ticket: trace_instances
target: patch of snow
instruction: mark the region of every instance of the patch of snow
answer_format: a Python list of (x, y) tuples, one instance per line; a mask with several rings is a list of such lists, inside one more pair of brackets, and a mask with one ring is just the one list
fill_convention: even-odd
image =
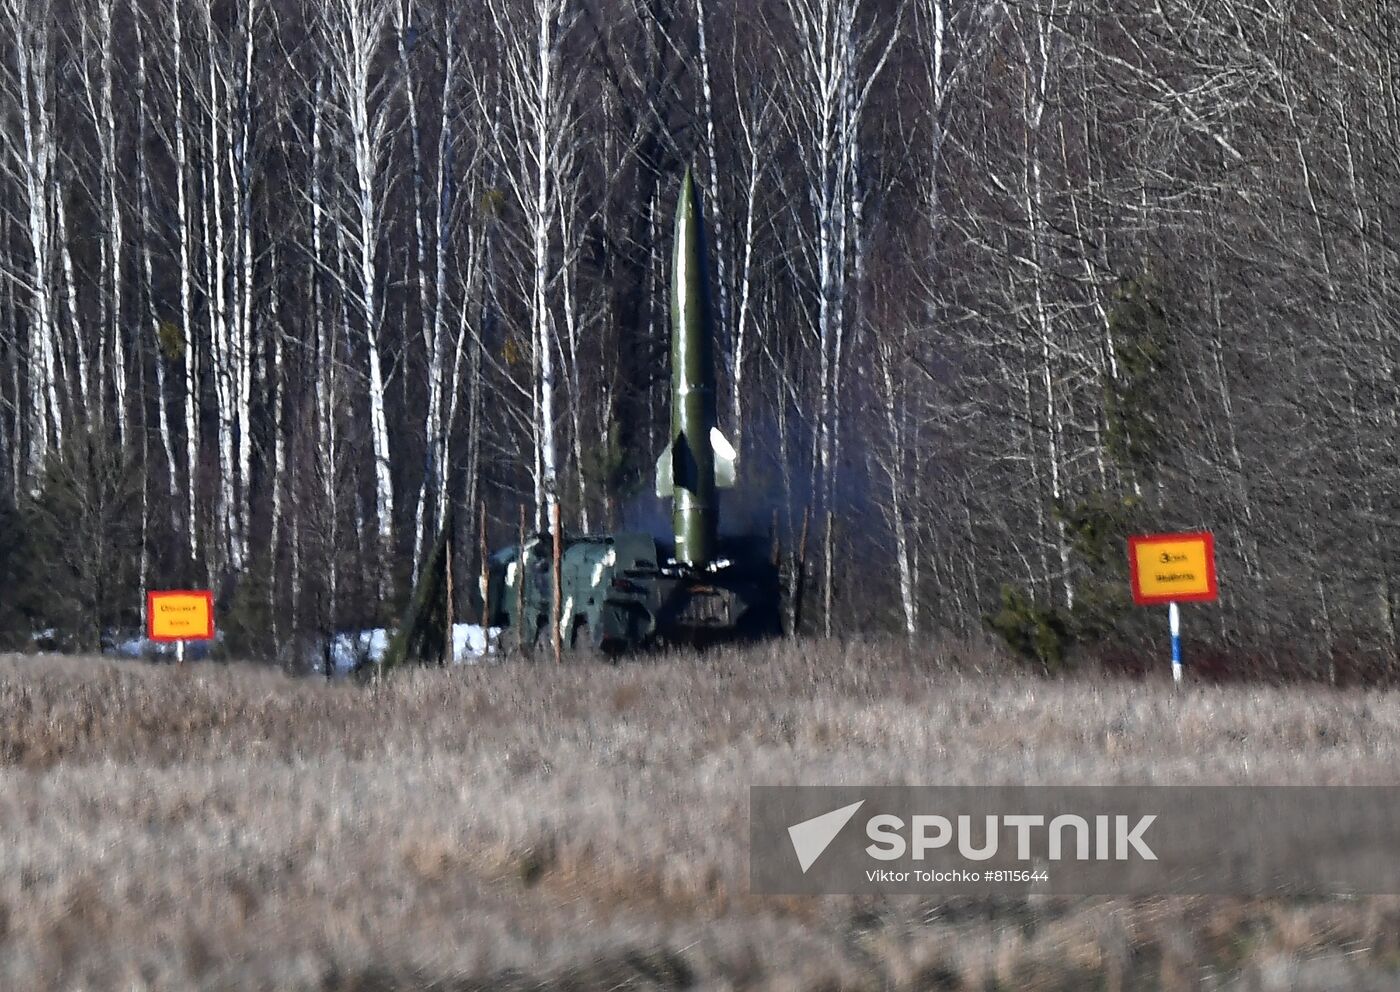
[[(177, 656), (177, 644), (173, 642), (158, 642), (142, 636), (131, 636), (114, 640), (109, 644), (104, 644), (102, 654), (131, 659), (150, 659), (175, 660)], [(207, 658), (212, 650), (222, 639), (221, 633), (217, 632), (214, 640), (198, 640), (185, 642), (185, 659), (190, 660), (201, 660)]]
[[(383, 627), (362, 630), (336, 633), (331, 642), (331, 657), (335, 673), (345, 674), (359, 666), (382, 662), (394, 632)], [(453, 660), (455, 664), (474, 664), (483, 656), (497, 652), (501, 629), (495, 626), (485, 630), (480, 624), (462, 624), (453, 626)], [(324, 649), (317, 647), (308, 659), (313, 669), (319, 671), (324, 662)]]
[(482, 656), (498, 652), (502, 628), (498, 627), (483, 628), (480, 624), (462, 624), (453, 625), (453, 659), (456, 664), (473, 664)]
[[(344, 674), (363, 664), (373, 664), (382, 661), (392, 634), (384, 627), (356, 631), (340, 632), (331, 637), (330, 656), (334, 672)], [(324, 664), (325, 650), (323, 645), (313, 650), (311, 660), (314, 667), (318, 669)]]

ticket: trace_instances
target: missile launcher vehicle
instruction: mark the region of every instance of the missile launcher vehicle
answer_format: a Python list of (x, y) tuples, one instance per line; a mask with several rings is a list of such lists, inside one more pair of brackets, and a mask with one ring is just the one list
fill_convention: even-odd
[[(663, 644), (706, 645), (725, 641), (748, 640), (781, 635), (778, 569), (763, 535), (728, 537), (719, 535), (719, 491), (736, 485), (737, 453), (717, 427), (713, 323), (704, 221), (698, 191), (688, 170), (682, 183), (676, 217), (670, 305), (672, 402), (669, 441), (656, 460), (656, 497), (672, 500), (672, 533), (663, 537), (640, 531), (559, 538), (558, 618), (561, 647), (612, 654)], [(540, 532), (489, 556), (477, 600), (488, 625), (504, 629), (501, 644), (552, 645), (555, 604), (554, 536)], [(445, 658), (453, 616), (450, 574), (453, 515), (450, 508), (436, 542), (424, 562), (403, 616), (377, 669), (389, 669), (412, 659), (432, 663)]]
[[(669, 441), (656, 462), (656, 497), (672, 501), (672, 534), (665, 537), (636, 532), (562, 538), (559, 575), (559, 630), (565, 648), (615, 653), (658, 644), (705, 644), (780, 635), (779, 574), (763, 536), (726, 538), (719, 535), (719, 491), (736, 485), (737, 453), (717, 427), (714, 334), (704, 218), (698, 190), (688, 169), (682, 182), (675, 220), (670, 299), (672, 396)], [(552, 643), (554, 567), (552, 534), (536, 534), (521, 546), (509, 546), (492, 556), (486, 579), (486, 606), (493, 625), (508, 629), (525, 643)]]

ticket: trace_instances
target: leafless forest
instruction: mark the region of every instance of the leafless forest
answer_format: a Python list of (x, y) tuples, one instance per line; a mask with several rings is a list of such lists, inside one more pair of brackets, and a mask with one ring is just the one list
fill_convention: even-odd
[(619, 666), (513, 664), (399, 673), (372, 690), (241, 666), (161, 666), (82, 659), (0, 657), (0, 988), (127, 992), (493, 992), (497, 990), (796, 989), (1087, 992), (1379, 992), (1395, 988), (1400, 969), (1400, 903), (1394, 898), (1298, 901), (1209, 899), (756, 898), (748, 893), (748, 784), (758, 782), (1009, 784), (1390, 783), (1400, 756), (1400, 701), (1393, 691), (1201, 686), (1182, 693), (1120, 680), (1032, 678), (996, 652), (950, 644), (917, 653), (817, 642)]
[(81, 0), (0, 0), (0, 626), (15, 637), (53, 626), (91, 647), (105, 630), (138, 625), (143, 587), (211, 584), (242, 655), (267, 654), (294, 635), (390, 619), (448, 507), (468, 548), (484, 505), (493, 544), (513, 540), (520, 506), (539, 521), (557, 500), (572, 529), (651, 525), (659, 515), (645, 485), (666, 421), (666, 252), (677, 181), (689, 162), (707, 188), (722, 355), (722, 421), (741, 452), (743, 485), (725, 509), (730, 528), (777, 529), (790, 549), (811, 509), (809, 629), (977, 632), (991, 616), (1006, 638), (1051, 664), (1071, 642), (1134, 635), (1125, 606), (1123, 535), (1184, 526), (1216, 531), (1225, 601), (1187, 621), (1218, 645), (1293, 646), (1322, 658), (1395, 649), (1397, 367), (1395, 202), (1400, 171), (1400, 9), (1376, 0), (1122, 4), (1113, 0)]

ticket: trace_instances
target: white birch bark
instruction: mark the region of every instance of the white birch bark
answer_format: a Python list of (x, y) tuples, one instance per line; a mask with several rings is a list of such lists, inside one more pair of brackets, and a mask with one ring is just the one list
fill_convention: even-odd
[(27, 333), (28, 384), (27, 413), (31, 421), (26, 474), (34, 486), (48, 459), (50, 443), (64, 444), (64, 411), (59, 401), (57, 330), (55, 321), (54, 234), (50, 223), (55, 173), (56, 146), (53, 132), (50, 53), (50, 22), (44, 4), (23, 0), (0, 0), (6, 31), (15, 61), (18, 93), (19, 136), (0, 132), (17, 176), (22, 205), (23, 236), (30, 256), (27, 280), (29, 309)]
[(227, 284), (227, 245), (225, 231), (224, 187), (227, 141), (223, 122), (227, 80), (221, 79), (217, 65), (217, 41), (214, 36), (212, 9), (203, 9), (208, 62), (205, 99), (207, 115), (200, 204), (205, 279), (204, 294), (210, 309), (209, 350), (210, 370), (216, 406), (217, 451), (216, 510), (218, 539), (208, 549), (206, 565), (212, 585), (217, 573), (227, 568), (237, 572), (242, 566), (242, 536), (238, 529), (236, 513), (234, 435), (234, 383), (236, 359)]
[(889, 483), (891, 524), (895, 540), (895, 559), (905, 635), (911, 645), (916, 641), (919, 623), (916, 583), (911, 546), (906, 519), (907, 512), (903, 495), (911, 481), (905, 472), (904, 453), (908, 447), (899, 394), (893, 372), (895, 356), (888, 342), (883, 342), (877, 351), (883, 404), (889, 443), (889, 452), (882, 461)]
[[(425, 441), (423, 478), (414, 497), (414, 543), (412, 551), (412, 581), (416, 584), (422, 557), (427, 546), (429, 532), (436, 532), (434, 521), (429, 519), (427, 505), (429, 491), (436, 495), (441, 467), (437, 462), (441, 414), (441, 360), (438, 353), (437, 322), (430, 310), (427, 260), (428, 244), (425, 216), (425, 169), (413, 61), (410, 57), (410, 32), (417, 32), (414, 0), (394, 0), (393, 11), (396, 48), (408, 115), (410, 151), (412, 160), (411, 184), (414, 233), (414, 266), (412, 278), (417, 290), (420, 326), (424, 343), (425, 369), (429, 394), (423, 429)], [(445, 111), (451, 95), (446, 85), (442, 94)]]
[(529, 213), (533, 258), (533, 277), (531, 307), (534, 335), (535, 364), (539, 407), (538, 417), (540, 474), (536, 499), (541, 529), (554, 518), (554, 508), (557, 502), (557, 448), (555, 436), (555, 333), (547, 293), (549, 270), (551, 195), (550, 145), (553, 136), (549, 133), (556, 61), (555, 42), (555, 11), (553, 2), (536, 4), (536, 52), (533, 103), (535, 158), (533, 197)]
[[(0, 265), (0, 343), (4, 344), (11, 413), (4, 425), (4, 450), (0, 452), (8, 495), (12, 505), (19, 502), (24, 491), (24, 452), (26, 423), (18, 408), (25, 395), (20, 374), (25, 348), (21, 341), (18, 295), (18, 278), (6, 278), (6, 268)], [(0, 214), (0, 243), (10, 245), (16, 220), (8, 215)]]
[[(745, 174), (743, 205), (743, 230), (741, 255), (738, 267), (736, 292), (737, 300), (732, 336), (731, 407), (730, 427), (733, 431), (735, 448), (742, 458), (745, 423), (743, 406), (748, 332), (752, 322), (754, 283), (754, 257), (759, 187), (771, 148), (768, 138), (772, 100), (754, 93), (749, 100), (736, 92), (737, 115), (743, 142)], [(739, 86), (736, 73), (735, 88)]]
[(83, 22), (82, 37), (87, 54), (95, 55), (97, 79), (93, 79), (90, 65), (84, 72), (84, 96), (99, 148), (101, 210), (105, 227), (100, 246), (100, 292), (98, 296), (100, 343), (97, 355), (99, 366), (96, 398), (101, 417), (106, 418), (108, 389), (110, 385), (112, 419), (118, 446), (124, 445), (127, 432), (127, 372), (124, 315), (125, 282), (123, 278), (124, 222), (119, 196), (118, 129), (114, 100), (114, 41), (117, 0), (95, 0), (91, 17)]
[(142, 19), (139, 15), (134, 18), (137, 56), (136, 101), (138, 142), (137, 155), (137, 169), (139, 177), (139, 212), (141, 228), (141, 260), (150, 326), (156, 385), (157, 428), (166, 464), (166, 481), (164, 490), (173, 530), (179, 530), (176, 470), (177, 463), (170, 424), (166, 378), (167, 357), (161, 333), (162, 323), (156, 306), (153, 243), (156, 237), (151, 208), (153, 198), (147, 154), (148, 127), (147, 106), (147, 65), (143, 37)]
[(239, 265), (235, 335), (235, 393), (233, 414), (238, 434), (237, 467), (236, 527), (241, 555), (236, 567), (242, 569), (247, 553), (247, 544), (251, 515), (251, 474), (253, 443), (252, 407), (256, 346), (254, 282), (256, 261), (253, 231), (253, 157), (254, 72), (259, 8), (259, 0), (247, 0), (243, 15), (243, 43), (241, 84), (238, 103), (238, 128), (231, 166), (234, 174), (235, 216), (238, 227), (237, 257)]
[(386, 107), (376, 79), (376, 61), (382, 45), (390, 8), (386, 0), (335, 0), (331, 5), (328, 39), (335, 71), (331, 78), (338, 99), (349, 162), (346, 190), (351, 204), (351, 222), (340, 232), (355, 265), (354, 304), (361, 322), (367, 357), (369, 415), (374, 477), (376, 531), (380, 547), (380, 565), (385, 565), (393, 544), (394, 499), (382, 345), (382, 301), (379, 295), (380, 275), (376, 259), (379, 242), (385, 179), (381, 158), (387, 135)]
[[(858, 274), (851, 271), (860, 247), (853, 239), (857, 229), (860, 198), (857, 168), (861, 121), (871, 88), (885, 67), (898, 34), (898, 23), (873, 22), (889, 32), (882, 45), (862, 36), (859, 26), (862, 0), (787, 0), (786, 7), (794, 29), (796, 51), (786, 69), (791, 92), (785, 108), (803, 156), (807, 195), (815, 227), (817, 389), (816, 430), (812, 444), (813, 488), (826, 512), (835, 510), (840, 436), (840, 393), (848, 341), (848, 295), (858, 287)], [(825, 628), (830, 634), (833, 548), (827, 547), (824, 559)]]
[(118, 130), (114, 102), (114, 81), (113, 54), (116, 0), (101, 0), (102, 22), (102, 84), (103, 156), (106, 195), (107, 243), (106, 264), (108, 268), (110, 298), (107, 302), (110, 319), (107, 332), (112, 351), (112, 381), (118, 446), (123, 445), (128, 434), (126, 334), (124, 300), (124, 226), (118, 186), (119, 165), (117, 157)]
[(717, 141), (709, 48), (706, 29), (706, 0), (696, 0), (697, 48), (701, 73), (701, 87), (705, 127), (706, 153), (709, 175), (708, 200), (705, 217), (710, 243), (710, 256), (714, 260), (717, 302), (715, 333), (720, 341), (726, 343), (731, 371), (738, 365), (738, 339), (730, 337), (730, 283), (727, 265), (724, 200), (720, 179), (720, 149)]
[(576, 208), (570, 193), (561, 193), (559, 200), (559, 228), (564, 254), (563, 271), (560, 276), (561, 290), (561, 310), (565, 327), (564, 340), (567, 356), (567, 379), (570, 388), (567, 400), (574, 465), (578, 490), (578, 506), (579, 526), (585, 534), (590, 531), (587, 482), (584, 471), (582, 412), (583, 401), (581, 372), (583, 365), (583, 321), (579, 312), (576, 257), (581, 248), (579, 231), (573, 221)]
[(90, 360), (78, 297), (76, 272), (72, 254), (72, 240), (69, 234), (63, 179), (55, 169), (54, 182), (56, 188), (53, 197), (54, 221), (54, 235), (60, 257), (64, 291), (63, 299), (67, 313), (76, 380), (68, 389), (70, 410), (84, 423), (91, 424), (94, 415), (91, 409), (96, 405), (98, 422), (102, 418), (101, 405), (91, 393)]
[[(459, 279), (464, 291), (454, 341), (446, 341), (449, 300), (449, 264), (452, 259), (452, 220), (459, 181), (455, 159), (456, 128), (454, 112), (461, 61), (455, 42), (455, 25), (449, 15), (443, 16), (444, 47), (443, 76), (437, 164), (433, 320), (432, 331), (435, 361), (432, 369), (434, 382), (439, 384), (444, 353), (450, 342), (454, 351), (448, 381), (436, 389), (438, 412), (430, 416), (429, 432), (435, 445), (435, 506), (434, 529), (440, 528), (448, 502), (449, 471), (453, 463), (452, 440), (462, 388), (461, 378), (464, 349), (469, 337), (479, 343), (479, 333), (468, 333), (468, 317), (479, 287), (482, 236), (479, 224), (469, 233), (466, 252), (459, 270)], [(474, 377), (471, 386), (472, 429), (476, 423), (475, 411), (480, 400), (479, 375)], [(468, 467), (467, 505), (475, 508), (475, 464)], [(441, 412), (445, 394), (447, 408), (445, 417)]]
[[(328, 214), (323, 178), (325, 118), (324, 73), (317, 73), (311, 110), (313, 120), (309, 191), (312, 220), (312, 328), (315, 335), (314, 402), (316, 432), (315, 467), (320, 489), (317, 511), (322, 523), (320, 530), (321, 549), (320, 562), (326, 588), (326, 600), (318, 612), (322, 637), (331, 637), (338, 618), (339, 571), (336, 556), (339, 547), (338, 500), (339, 433), (337, 415), (340, 400), (336, 319), (325, 315), (324, 274), (331, 270), (324, 235)], [(327, 647), (325, 676), (331, 678), (330, 655)], [(341, 320), (348, 322), (347, 307), (341, 307)]]
[[(1054, 20), (1062, 12), (1058, 2), (1052, 2), (1047, 10), (1035, 12), (1033, 46), (1023, 41), (1025, 98), (1024, 141), (1026, 161), (1022, 171), (1024, 208), (1029, 228), (1031, 267), (1032, 316), (1040, 354), (1039, 372), (1051, 505), (1061, 507), (1066, 493), (1063, 462), (1062, 400), (1055, 369), (1056, 331), (1046, 296), (1045, 277), (1049, 261), (1046, 245), (1045, 190), (1042, 156), (1042, 128), (1049, 99), (1049, 82), (1055, 55), (1053, 42)], [(1059, 562), (1059, 581), (1067, 608), (1074, 606), (1075, 588), (1070, 564), (1068, 535), (1063, 517), (1056, 513), (1054, 523), (1054, 544)]]
[(193, 315), (193, 297), (195, 274), (192, 256), (193, 220), (189, 205), (188, 186), (191, 180), (191, 171), (185, 114), (185, 91), (184, 50), (182, 25), (184, 14), (180, 0), (171, 0), (170, 13), (174, 66), (172, 83), (175, 99), (174, 119), (177, 222), (182, 349), (184, 364), (184, 417), (186, 488), (186, 533), (191, 563), (198, 557), (200, 547), (197, 508), (198, 455), (200, 442), (200, 391), (197, 335)]
[(502, 40), (506, 114), (510, 122), (508, 140), (497, 131), (497, 151), (503, 162), (503, 175), (520, 207), (527, 234), (529, 279), (526, 293), (530, 318), (533, 382), (534, 490), (537, 527), (546, 528), (558, 499), (558, 445), (556, 435), (557, 354), (559, 346), (551, 288), (559, 271), (552, 253), (558, 243), (554, 229), (564, 165), (578, 136), (571, 133), (569, 115), (574, 81), (561, 75), (561, 46), (577, 13), (570, 0), (530, 0), (518, 18), (502, 0), (495, 0), (489, 5), (497, 33)]

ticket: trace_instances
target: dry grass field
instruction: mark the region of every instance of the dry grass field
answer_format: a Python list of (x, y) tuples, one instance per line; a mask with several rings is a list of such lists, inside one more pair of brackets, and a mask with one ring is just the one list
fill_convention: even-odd
[(404, 673), (375, 688), (295, 679), (257, 668), (203, 664), (175, 667), (47, 657), (0, 659), (0, 990), (32, 990), (400, 990), (749, 988), (1003, 990), (1376, 990), (1400, 987), (1400, 899), (1283, 903), (1231, 900), (760, 899), (747, 894), (747, 786), (756, 783), (1378, 783), (1400, 776), (1400, 693), (1317, 688), (1197, 687), (1175, 696), (1162, 684), (1090, 678), (1047, 680), (1018, 673), (984, 650), (946, 646), (911, 655), (862, 645), (797, 645), (621, 664), (521, 664)]

